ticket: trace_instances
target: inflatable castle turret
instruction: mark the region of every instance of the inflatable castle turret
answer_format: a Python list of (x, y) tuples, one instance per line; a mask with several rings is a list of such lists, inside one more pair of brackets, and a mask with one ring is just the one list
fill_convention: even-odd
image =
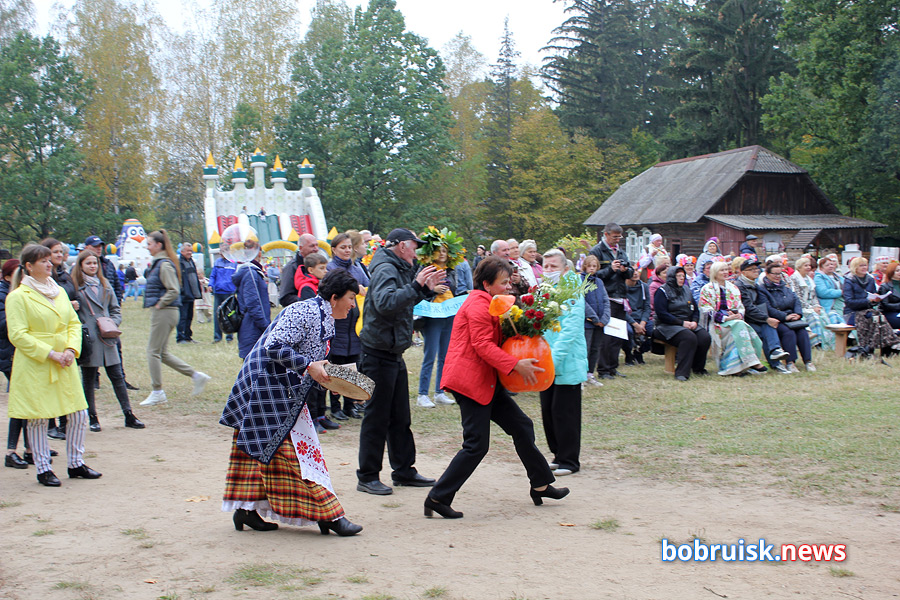
[(266, 155), (257, 148), (251, 158), (250, 166), (253, 170), (255, 185), (251, 188), (247, 187), (248, 177), (239, 156), (235, 161), (232, 177), (233, 189), (229, 191), (221, 190), (218, 185), (218, 169), (210, 152), (203, 173), (203, 178), (206, 184), (204, 207), (204, 222), (208, 244), (214, 253), (221, 240), (221, 234), (229, 226), (236, 223), (243, 227), (253, 227), (256, 231), (264, 253), (274, 249), (297, 250), (296, 242), (301, 234), (310, 233), (320, 240), (325, 240), (328, 232), (320, 199), (312, 183), (314, 176), (314, 166), (305, 159), (299, 169), (299, 178), (302, 182), (301, 190), (287, 190), (285, 186), (288, 175), (277, 155), (271, 173), (272, 188), (267, 188), (265, 184)]

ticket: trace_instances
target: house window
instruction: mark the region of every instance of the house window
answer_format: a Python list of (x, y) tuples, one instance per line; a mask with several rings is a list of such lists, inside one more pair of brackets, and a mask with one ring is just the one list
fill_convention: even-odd
[(628, 259), (633, 263), (637, 263), (642, 250), (641, 245), (641, 239), (633, 229), (628, 229), (626, 232), (626, 238), (625, 249)]
[(682, 253), (682, 242), (679, 237), (671, 240), (672, 247), (672, 251), (673, 265), (674, 263), (674, 258), (678, 256), (678, 255)]

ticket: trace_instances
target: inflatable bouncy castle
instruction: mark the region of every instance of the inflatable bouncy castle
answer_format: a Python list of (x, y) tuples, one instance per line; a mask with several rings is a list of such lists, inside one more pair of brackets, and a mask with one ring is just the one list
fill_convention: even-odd
[(277, 156), (270, 172), (272, 187), (268, 189), (265, 184), (266, 156), (258, 148), (249, 160), (255, 184), (247, 188), (248, 176), (239, 157), (235, 161), (231, 182), (234, 188), (226, 192), (218, 186), (218, 169), (210, 152), (203, 172), (206, 188), (204, 204), (204, 222), (208, 244), (211, 253), (217, 253), (222, 234), (230, 225), (237, 224), (245, 228), (252, 227), (257, 233), (263, 252), (279, 249), (296, 252), (296, 243), (301, 234), (310, 233), (320, 240), (325, 240), (328, 234), (321, 203), (316, 190), (312, 185), (314, 166), (305, 159), (298, 170), (302, 188), (298, 190), (285, 189), (288, 175)]

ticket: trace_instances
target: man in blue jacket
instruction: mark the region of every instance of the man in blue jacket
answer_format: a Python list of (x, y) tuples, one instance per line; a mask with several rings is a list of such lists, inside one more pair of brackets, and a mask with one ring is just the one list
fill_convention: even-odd
[[(220, 303), (224, 302), (226, 298), (235, 292), (236, 288), (232, 280), (234, 274), (236, 269), (236, 264), (220, 256), (215, 262), (209, 278), (209, 285), (212, 290), (214, 297), (213, 307), (214, 337), (213, 343), (221, 342), (222, 338), (222, 334), (217, 316)], [(228, 334), (225, 338), (227, 342), (233, 341), (233, 334)]]

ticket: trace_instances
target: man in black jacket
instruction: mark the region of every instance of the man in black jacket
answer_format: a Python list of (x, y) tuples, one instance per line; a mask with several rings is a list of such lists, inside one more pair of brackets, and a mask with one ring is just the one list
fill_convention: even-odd
[[(615, 223), (608, 223), (603, 229), (603, 240), (591, 249), (590, 253), (597, 257), (600, 263), (600, 267), (595, 276), (602, 280), (610, 301), (611, 317), (625, 321), (627, 317), (624, 305), (627, 292), (627, 281), (634, 272), (623, 249), (619, 245), (623, 232), (622, 228)], [(617, 370), (619, 353), (625, 341), (618, 337), (601, 333), (601, 344), (597, 370), (599, 376), (604, 379), (612, 379), (616, 376), (626, 377)]]
[(757, 286), (756, 281), (760, 271), (758, 261), (748, 260), (741, 264), (740, 274), (734, 282), (741, 294), (741, 300), (745, 309), (744, 320), (759, 336), (763, 343), (764, 350), (768, 355), (770, 366), (779, 373), (786, 374), (790, 372), (779, 360), (789, 355), (782, 348), (777, 332), (778, 320), (768, 316), (768, 307)]
[(407, 370), (402, 354), (412, 343), (413, 306), (433, 294), (433, 289), (445, 276), (431, 265), (416, 272), (416, 249), (425, 243), (408, 230), (395, 228), (388, 236), (383, 249), (377, 252), (369, 267), (371, 278), (363, 309), (363, 325), (360, 336), (362, 351), (360, 371), (375, 381), (375, 391), (367, 404), (360, 432), (358, 491), (379, 495), (389, 495), (394, 490), (380, 481), (385, 444), (387, 444), (393, 484), (421, 487), (433, 487), (435, 480), (421, 476), (415, 468), (415, 444), (411, 428)]
[(294, 282), (296, 270), (299, 268), (305, 273), (304, 260), (306, 256), (319, 250), (317, 239), (311, 234), (306, 233), (300, 236), (298, 243), (298, 250), (294, 257), (283, 268), (280, 273), (279, 296), (279, 302), (284, 307), (298, 301), (298, 292)]
[(179, 320), (176, 330), (176, 343), (197, 343), (192, 338), (192, 331), (191, 326), (193, 317), (195, 300), (202, 298), (201, 285), (196, 266), (192, 258), (193, 250), (189, 243), (181, 243), (179, 262), (181, 271), (181, 300)]

